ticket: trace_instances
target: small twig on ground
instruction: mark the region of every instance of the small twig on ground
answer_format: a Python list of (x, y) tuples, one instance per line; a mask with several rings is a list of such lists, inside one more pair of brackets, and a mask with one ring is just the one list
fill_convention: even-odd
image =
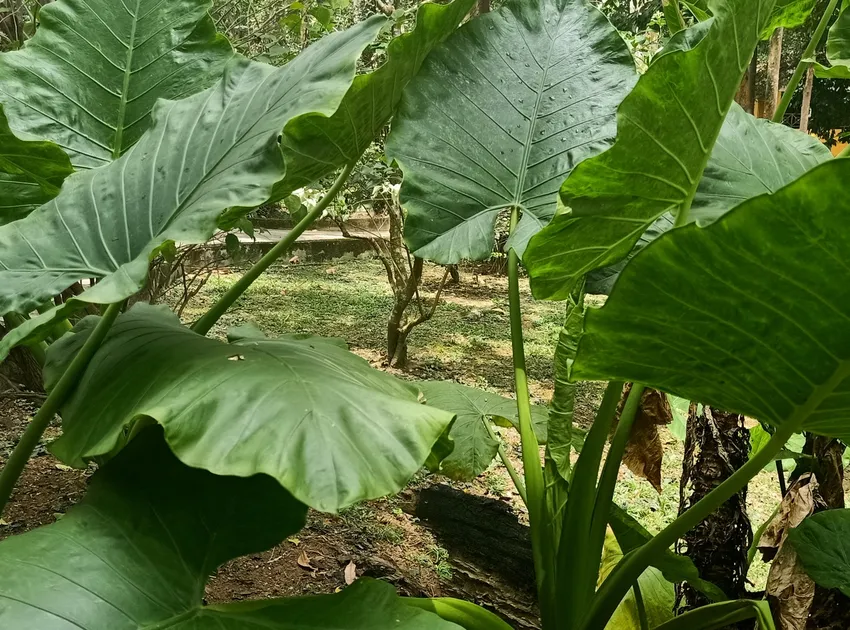
[(47, 398), (46, 394), (33, 393), (27, 392), (14, 391), (10, 392), (4, 392), (0, 393), (0, 399), (14, 399), (18, 398), (39, 399), (43, 400)]

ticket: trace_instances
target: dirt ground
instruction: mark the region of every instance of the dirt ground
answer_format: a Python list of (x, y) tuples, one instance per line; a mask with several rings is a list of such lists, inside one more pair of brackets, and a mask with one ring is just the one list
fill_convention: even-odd
[[(438, 596), (451, 589), (454, 567), (449, 552), (438, 544), (433, 534), (403, 509), (404, 495), (362, 504), (335, 516), (311, 513), (305, 529), (273, 549), (227, 563), (209, 582), (206, 599), (212, 602), (334, 592), (346, 585), (346, 574), (384, 578), (408, 596)], [(213, 332), (222, 336), (227, 326), (252, 321), (272, 336), (275, 332), (296, 331), (342, 337), (350, 343), (353, 351), (381, 366), (385, 318), (392, 300), (376, 261), (351, 261), (332, 265), (280, 267), (258, 281)], [(511, 380), (506, 281), (503, 277), (466, 272), (461, 285), (447, 288), (434, 320), (416, 331), (411, 338), (411, 364), (404, 378), (450, 379), (509, 395)], [(60, 464), (41, 446), (25, 471), (0, 526), (0, 539), (55, 521), (83, 496), (92, 469), (79, 471)], [(676, 516), (682, 456), (682, 442), (664, 428), (663, 490), (661, 494), (623, 468), (615, 499), (652, 531), (657, 531)], [(534, 401), (545, 405), (552, 392), (551, 354), (563, 312), (558, 304), (532, 302), (526, 286), (524, 320), (530, 377)], [(37, 397), (17, 398), (0, 395), (0, 464), (2, 464), (40, 402)], [(469, 493), (490, 497), (511, 507), (521, 522), (526, 515), (503, 466), (496, 464), (472, 483), (452, 485)], [(771, 471), (764, 471), (750, 484), (749, 511), (755, 528), (772, 512), (778, 500), (778, 485)], [(224, 273), (213, 279), (184, 315), (190, 320), (239, 276)], [(590, 384), (580, 392), (576, 422), (587, 426), (599, 398), (600, 387)], [(500, 429), (512, 459), (521, 468), (517, 436), (512, 431)], [(749, 576), (755, 591), (763, 586), (768, 567), (755, 562)], [(446, 479), (422, 473), (412, 483), (406, 494)], [(425, 292), (435, 290), (439, 271), (430, 269), (425, 278)], [(59, 434), (55, 426), (45, 435), (45, 444)]]

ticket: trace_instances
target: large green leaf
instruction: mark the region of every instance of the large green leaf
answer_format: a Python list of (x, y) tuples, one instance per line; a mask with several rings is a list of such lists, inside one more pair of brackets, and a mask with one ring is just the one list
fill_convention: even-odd
[[(786, 126), (759, 119), (747, 113), (738, 104), (733, 104), (725, 120), (694, 198), (689, 219), (703, 225), (709, 224), (745, 200), (762, 194), (775, 192), (819, 164), (832, 158), (830, 151), (817, 138)], [(588, 287), (592, 292), (608, 294), (625, 264), (640, 250), (673, 227), (673, 216), (668, 213), (657, 219), (641, 237), (627, 258), (611, 266), (591, 272), (588, 277)]]
[(182, 465), (166, 447), (158, 430), (148, 429), (119, 455), (95, 474), (85, 499), (56, 523), (0, 542), (0, 622), (4, 628), (23, 630), (241, 630), (260, 627), (272, 630), (404, 628), (412, 630), (451, 629), (457, 627), (405, 605), (387, 584), (362, 580), (339, 595), (204, 605), (204, 584), (219, 565), (233, 558), (272, 547), (304, 526), (307, 509), (270, 478), (260, 475), (249, 478), (221, 477)]
[[(518, 426), (517, 401), (493, 393), (447, 381), (426, 381), (417, 383), (425, 396), (427, 404), (455, 415), (456, 419), (450, 430), (449, 437), (454, 443), (454, 448), (440, 463), (439, 472), (453, 479), (469, 481), (485, 471), (496, 455), (499, 444), (488, 424), (492, 422), (502, 425)], [(547, 410), (535, 405), (532, 409), (535, 432), (541, 444), (546, 442), (546, 430)]]
[(769, 38), (777, 28), (793, 28), (803, 25), (809, 17), (817, 4), (817, 0), (776, 0), (770, 19), (762, 34), (765, 39)]
[(762, 194), (775, 192), (820, 164), (833, 158), (828, 148), (815, 137), (783, 125), (755, 117), (745, 112), (737, 103), (733, 103), (716, 142), (693, 201), (689, 219), (705, 226), (744, 201)]
[(11, 131), (1, 105), (0, 107), (0, 226), (24, 217), (37, 207), (45, 203), (57, 195), (63, 181), (73, 170), (67, 155), (57, 146), (51, 143), (42, 141), (25, 141), (17, 138)]
[(13, 130), (52, 141), (68, 152), (75, 168), (92, 168), (111, 162), (135, 143), (150, 125), (150, 114), (158, 98), (178, 99), (202, 90), (219, 80), (226, 62), (233, 54), (227, 41), (217, 34), (208, 13), (211, 0), (58, 0), (39, 10), (39, 28), (22, 50), (0, 55), (0, 96)]
[[(675, 585), (665, 580), (660, 571), (650, 565), (637, 580), (648, 628), (653, 628), (673, 618), (676, 600)], [(633, 588), (622, 600), (604, 630), (642, 630), (640, 619), (641, 615), (635, 593)], [(605, 539), (599, 576), (600, 585), (622, 560), (624, 555), (614, 535), (608, 531)]]
[[(224, 475), (250, 476), (261, 472), (273, 477), (300, 500), (319, 510), (334, 511), (360, 500), (378, 497), (398, 491), (423, 464), (432, 447), (451, 421), (452, 415), (418, 403), (419, 389), (372, 367), (331, 339), (293, 336), (272, 340), (249, 337), (228, 344), (196, 334), (184, 326), (167, 308), (140, 304), (119, 318), (95, 357), (72, 398), (62, 409), (63, 434), (50, 448), (62, 461), (75, 466), (121, 447), (127, 430), (148, 417), (164, 426), (166, 440), (183, 463)], [(65, 336), (48, 350), (47, 385), (54, 383), (86, 339), (96, 318), (88, 318), (77, 334)]]
[(806, 571), (817, 584), (827, 589), (839, 589), (850, 598), (850, 509), (840, 509), (821, 512), (805, 519), (801, 525), (791, 531), (788, 538)]
[(548, 222), (556, 211), (558, 186), (577, 163), (607, 147), (615, 134), (614, 110), (633, 85), (636, 75), (627, 47), (613, 27), (588, 0), (542, 0), (538, 2), (510, 1), (502, 8), (472, 20), (431, 53), (416, 78), (407, 87), (387, 145), (387, 154), (399, 163), (405, 175), (400, 197), (408, 213), (405, 224), (406, 240), (416, 255), (444, 263), (455, 263), (463, 259), (486, 259), (493, 252), (495, 223), (501, 211), (512, 206), (521, 206), (525, 213), (511, 244), (520, 252), (530, 236)]
[(556, 217), (553, 222), (532, 240), (524, 260), (531, 274), (533, 291), (539, 297), (564, 299), (585, 273), (611, 264), (628, 255), (637, 241), (658, 218), (670, 212), (674, 216), (690, 208), (714, 145), (775, 0), (717, 0), (712, 3), (714, 18), (709, 31), (696, 48), (668, 53), (651, 65), (618, 110), (618, 140), (610, 150), (579, 165), (561, 188), (561, 198), (572, 211)]
[(88, 303), (114, 303), (134, 294), (144, 284), (150, 259), (165, 242), (203, 243), (215, 232), (217, 216), (227, 207), (253, 207), (264, 202), (284, 173), (284, 162), (278, 141), (282, 128), (295, 117), (312, 112), (333, 114), (353, 80), (356, 62), (363, 49), (371, 43), (387, 20), (376, 16), (347, 30), (325, 36), (282, 69), (235, 58), (218, 84), (182, 101), (160, 101), (153, 113), (153, 126), (126, 155), (106, 166), (73, 175), (67, 179), (59, 196), (21, 221), (0, 228), (0, 313), (11, 311), (28, 312), (83, 277), (102, 278), (95, 287), (53, 311), (30, 320), (0, 341), (0, 359), (11, 345), (45, 330), (46, 325)]
[[(762, 34), (763, 39), (768, 39), (778, 27), (793, 28), (804, 24), (817, 4), (817, 0), (777, 0), (772, 10), (770, 19)], [(699, 21), (709, 20), (711, 16), (707, 0), (681, 0)]]
[(637, 381), (688, 399), (742, 413), (776, 425), (789, 421), (815, 433), (849, 439), (850, 433), (850, 329), (847, 325), (850, 308), (850, 273), (845, 261), (850, 242), (850, 202), (846, 194), (850, 160), (833, 160), (819, 166), (776, 193), (751, 199), (705, 229), (693, 224), (666, 234), (636, 256), (626, 267), (604, 308), (589, 310), (573, 373), (576, 378)]
[(829, 66), (822, 65), (813, 60), (816, 76), (823, 78), (850, 79), (850, 2), (844, 1), (839, 16), (830, 29), (826, 47)]
[(356, 161), (377, 135), (386, 125), (398, 106), (404, 87), (416, 74), (430, 51), (452, 33), (474, 4), (474, 0), (456, 0), (447, 6), (428, 2), (419, 7), (414, 30), (392, 40), (387, 48), (387, 61), (377, 71), (356, 77), (339, 108), (330, 118), (314, 114), (297, 118), (286, 126), (282, 140), (286, 157), (286, 178), (275, 186), (273, 199), (283, 199), (295, 190), (311, 183), (341, 166)]

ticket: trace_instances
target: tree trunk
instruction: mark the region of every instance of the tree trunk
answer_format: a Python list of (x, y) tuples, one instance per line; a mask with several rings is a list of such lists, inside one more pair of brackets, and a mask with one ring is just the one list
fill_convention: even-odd
[[(0, 364), (0, 375), (6, 378), (0, 380), (0, 391), (2, 391), (5, 379), (15, 386), (19, 385), (32, 392), (44, 392), (42, 366), (27, 346), (19, 346), (12, 349), (7, 360)], [(0, 325), (0, 339), (7, 333), (7, 329), (4, 325)]]
[(808, 133), (808, 126), (810, 114), (814, 77), (814, 70), (813, 66), (809, 66), (806, 75), (802, 100), (800, 126), (800, 130), (805, 133)]
[[(683, 467), (680, 489), (680, 514), (700, 500), (747, 462), (749, 457), (749, 431), (744, 426), (744, 417), (705, 406), (699, 414), (697, 403), (692, 403), (689, 410)], [(690, 558), (699, 570), (701, 577), (716, 584), (732, 599), (738, 599), (746, 596), (747, 555), (753, 535), (746, 509), (746, 486), (688, 534), (677, 544), (677, 550)], [(677, 597), (680, 603), (680, 613), (711, 603), (705, 597), (686, 584), (677, 587)]]
[(755, 114), (756, 89), (757, 67), (757, 52), (754, 53), (750, 64), (744, 76), (738, 92), (735, 98), (736, 102), (746, 111), (751, 114)]
[(779, 87), (781, 64), (783, 34), (784, 30), (778, 27), (774, 32), (769, 41), (769, 50), (767, 64), (767, 83), (765, 99), (765, 107), (762, 117), (772, 119), (780, 100)]

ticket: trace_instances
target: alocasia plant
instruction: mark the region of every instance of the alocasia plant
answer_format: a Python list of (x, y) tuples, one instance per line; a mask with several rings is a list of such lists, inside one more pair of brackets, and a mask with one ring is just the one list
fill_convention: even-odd
[[(365, 498), (395, 492), (423, 464), (436, 440), (447, 431), (453, 415), (421, 404), (419, 389), (371, 368), (333, 340), (292, 336), (272, 341), (238, 331), (230, 344), (206, 338), (183, 325), (173, 315), (142, 305), (120, 316), (123, 301), (143, 285), (149, 260), (168, 240), (202, 241), (214, 231), (219, 214), (236, 205), (247, 209), (268, 199), (287, 169), (279, 138), (288, 123), (303, 115), (334, 116), (354, 80), (356, 60), (388, 20), (378, 15), (342, 32), (329, 35), (281, 69), (234, 57), (212, 87), (182, 100), (161, 100), (153, 110), (149, 130), (136, 138), (128, 117), (136, 100), (141, 107), (153, 87), (179, 83), (183, 90), (208, 76), (200, 70), (213, 61), (185, 55), (220, 48), (230, 57), (226, 42), (212, 34), (204, 3), (138, 3), (133, 12), (124, 3), (109, 6), (57, 0), (37, 37), (8, 66), (26, 62), (25, 53), (57, 55), (47, 49), (59, 34), (72, 38), (79, 35), (61, 20), (70, 15), (96, 21), (87, 53), (98, 53), (73, 66), (81, 72), (124, 49), (118, 113), (107, 125), (115, 134), (101, 138), (104, 166), (74, 162), (85, 171), (69, 176), (57, 197), (27, 217), (0, 228), (0, 274), (7, 291), (0, 297), (0, 312), (27, 312), (83, 275), (102, 279), (78, 299), (21, 325), (2, 340), (5, 350), (27, 336), (38, 336), (46, 322), (59, 321), (84, 303), (107, 304), (103, 316), (84, 322), (48, 350), (48, 397), (0, 473), (0, 504), (3, 505), (49, 419), (62, 410), (67, 430), (54, 450), (77, 466), (96, 455), (110, 461), (96, 476), (91, 494), (61, 523), (0, 543), (0, 561), (21, 569), (0, 585), (0, 619), (16, 627), (241, 628), (247, 624), (277, 628), (346, 626), (424, 629), (458, 627), (433, 613), (489, 620), (492, 627), (501, 627), (493, 615), (461, 601), (401, 602), (386, 585), (364, 581), (340, 596), (205, 606), (202, 600), (206, 577), (220, 563), (240, 554), (269, 547), (302, 526), (305, 506), (294, 497), (330, 512)], [(470, 2), (426, 9), (423, 30), (407, 36), (417, 50), (415, 59), (389, 66), (395, 81), (413, 75), (429, 49), (457, 26)], [(20, 110), (11, 127), (29, 119), (22, 151), (56, 153), (48, 142), (30, 143), (30, 135), (49, 136), (50, 125), (34, 122), (35, 101), (22, 88)], [(86, 153), (75, 144), (95, 131), (85, 126), (84, 116), (68, 107), (69, 120), (56, 122), (69, 132), (56, 140), (77, 159)], [(389, 118), (397, 101), (392, 81), (369, 83), (371, 95)], [(88, 408), (92, 391), (109, 398), (96, 435)], [(46, 103), (107, 80), (88, 72), (72, 89), (45, 99)], [(320, 212), (343, 186), (351, 163), (318, 206)], [(372, 137), (377, 127), (357, 129), (359, 144)], [(147, 113), (132, 109), (133, 123), (146, 124)], [(116, 367), (126, 365), (136, 376), (118, 376)], [(235, 397), (225, 385), (230, 381), (246, 398)], [(249, 514), (263, 505), (262, 518)]]
[[(140, 304), (118, 318), (74, 394), (62, 410), (63, 434), (50, 448), (63, 461), (75, 465), (119, 450), (127, 433), (152, 420), (164, 427), (166, 441), (182, 462), (222, 475), (248, 476), (263, 473), (275, 479), (301, 501), (317, 509), (334, 512), (357, 501), (393, 493), (417, 471), (453, 416), (418, 402), (419, 389), (371, 367), (338, 340), (297, 335), (276, 339), (238, 335), (229, 343), (206, 338), (185, 327), (167, 308)], [(74, 332), (50, 347), (46, 372), (46, 385), (50, 387), (83, 345), (95, 324), (84, 319)]]
[[(307, 505), (332, 511), (358, 500), (396, 491), (425, 460), (473, 475), (500, 447), (484, 423), (500, 417), (518, 425), (525, 477), (513, 476), (528, 507), (543, 626), (563, 630), (600, 630), (610, 622), (631, 623), (620, 604), (629, 591), (639, 624), (649, 624), (646, 579), (687, 580), (715, 600), (723, 596), (669, 547), (777, 455), (789, 434), (802, 429), (848, 439), (846, 313), (850, 308), (843, 254), (850, 245), (843, 191), (850, 162), (830, 159), (814, 140), (746, 116), (731, 103), (744, 69), (770, 21), (792, 3), (772, 0), (717, 0), (704, 5), (713, 18), (679, 34), (614, 113), (636, 76), (624, 44), (602, 15), (586, 0), (548, 0), (535, 6), (515, 0), (450, 34), (471, 3), (421, 8), (421, 26), (393, 46), (385, 68), (355, 80), (356, 59), (388, 21), (378, 16), (321, 40), (282, 69), (233, 58), (218, 82), (186, 99), (160, 102), (140, 135), (127, 118), (136, 81), (158, 65), (131, 66), (167, 30), (214, 67), (204, 43), (223, 47), (194, 1), (178, 16), (160, 6), (88, 5), (76, 0), (57, 0), (46, 21), (45, 50), (69, 15), (103, 18), (89, 33), (110, 39), (103, 52), (124, 49), (123, 78), (98, 168), (68, 176), (59, 194), (27, 217), (0, 228), (0, 312), (32, 310), (82, 276), (102, 279), (82, 296), (25, 323), (2, 341), (1, 351), (33, 338), (87, 302), (108, 305), (102, 317), (84, 321), (48, 349), (48, 397), (0, 474), (0, 504), (4, 504), (44, 428), (60, 410), (65, 431), (52, 450), (73, 465), (109, 460), (96, 474), (88, 497), (58, 523), (0, 543), (0, 562), (15, 569), (0, 576), (0, 620), (13, 627), (110, 629), (219, 628), (367, 628), (505, 630), (503, 621), (464, 601), (399, 600), (388, 586), (366, 581), (333, 596), (203, 605), (203, 585), (218, 563), (277, 543), (302, 525)], [(290, 185), (343, 168), (336, 182), (302, 224), (309, 224), (344, 186), (353, 161), (396, 109), (401, 85), (409, 81), (388, 147), (406, 172), (402, 198), (408, 209), (408, 240), (417, 253), (444, 262), (489, 255), (498, 214), (510, 213), (508, 268), (516, 405), (450, 384), (417, 386), (375, 371), (333, 340), (291, 335), (275, 340), (237, 329), (228, 343), (203, 336), (280, 252), (280, 243), (190, 329), (162, 309), (140, 305), (122, 314), (122, 302), (143, 286), (149, 260), (167, 241), (200, 242), (212, 234), (223, 210), (256, 206)], [(777, 432), (736, 474), (653, 538), (611, 500), (644, 385), (758, 417)], [(559, 186), (563, 213), (533, 239), (524, 256), (537, 294), (570, 299), (555, 358), (556, 388), (547, 428), (536, 423), (525, 372), (518, 251), (556, 212)], [(64, 173), (53, 139), (84, 169), (84, 123), (54, 137), (19, 103), (0, 134), (21, 151), (0, 154), (0, 173), (37, 175), (44, 196), (54, 195)], [(766, 602), (718, 602), (675, 618), (654, 617), (658, 630), (707, 630), (754, 617), (765, 630), (774, 628)], [(575, 381), (584, 378), (611, 381), (573, 466)], [(585, 275), (629, 256), (603, 309), (584, 307)], [(609, 523), (625, 556), (597, 586)], [(840, 516), (822, 516), (794, 539), (805, 565), (823, 520), (843, 528)], [(473, 448), (445, 452), (454, 417)], [(841, 566), (810, 569), (815, 579), (842, 588)], [(626, 380), (635, 382), (603, 457)], [(318, 122), (327, 120), (333, 148), (320, 145)], [(362, 114), (365, 95), (376, 102), (374, 119)], [(32, 170), (31, 155), (46, 158), (50, 168)], [(157, 14), (173, 17), (156, 28), (144, 20)], [(546, 434), (546, 456), (541, 466), (539, 445)]]
[(352, 629), (397, 628), (401, 630), (457, 630), (457, 626), (404, 603), (388, 584), (363, 579), (339, 595), (204, 604), (205, 583), (220, 564), (238, 556), (267, 549), (302, 529), (307, 509), (269, 477), (258, 475), (247, 478), (219, 476), (181, 464), (164, 443), (159, 429), (148, 429), (135, 438), (126, 450), (95, 474), (85, 499), (58, 522), (0, 543), (0, 561), (6, 569), (0, 576), (0, 621), (4, 627), (39, 630), (93, 629), (126, 630), (237, 630), (260, 627), (278, 630), (320, 629), (344, 626)]

